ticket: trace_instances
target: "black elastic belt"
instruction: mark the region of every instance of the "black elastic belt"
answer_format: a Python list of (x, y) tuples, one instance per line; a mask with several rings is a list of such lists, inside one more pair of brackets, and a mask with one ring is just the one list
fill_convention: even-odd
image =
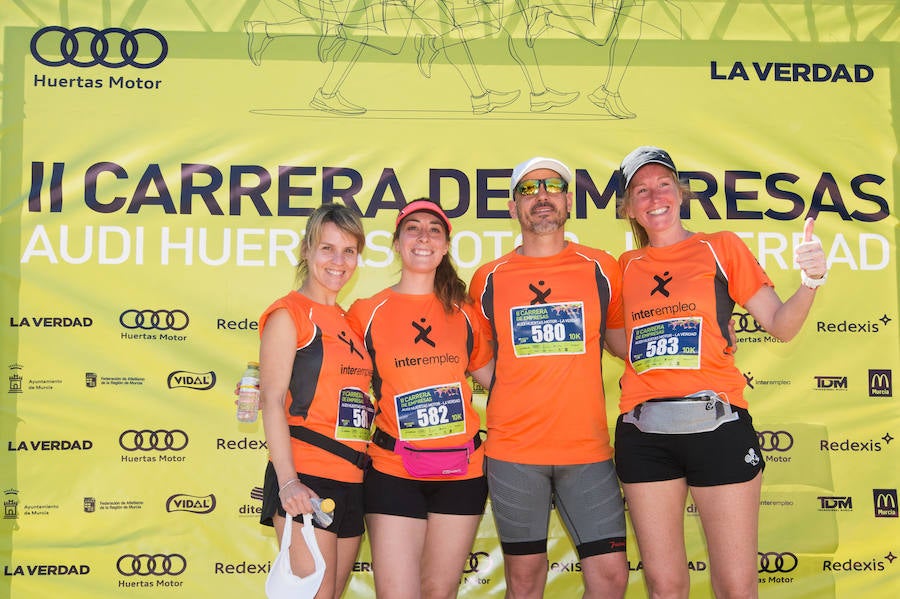
[[(380, 447), (389, 451), (394, 451), (397, 440), (393, 436), (376, 427), (371, 442)], [(482, 443), (481, 436), (482, 431), (478, 431), (473, 438), (474, 445), (474, 449), (478, 449)]]
[(357, 451), (334, 439), (302, 426), (291, 425), (289, 426), (291, 438), (292, 437), (320, 448), (348, 461), (361, 470), (365, 470), (371, 462), (370, 458), (366, 453)]

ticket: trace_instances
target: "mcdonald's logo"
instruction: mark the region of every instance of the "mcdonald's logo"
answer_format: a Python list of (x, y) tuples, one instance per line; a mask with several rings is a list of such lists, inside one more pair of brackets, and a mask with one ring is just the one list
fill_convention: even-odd
[(875, 517), (882, 518), (887, 517), (898, 518), (898, 498), (896, 489), (873, 489), (874, 513)]
[(892, 397), (892, 370), (879, 370), (869, 369), (868, 374), (869, 397)]

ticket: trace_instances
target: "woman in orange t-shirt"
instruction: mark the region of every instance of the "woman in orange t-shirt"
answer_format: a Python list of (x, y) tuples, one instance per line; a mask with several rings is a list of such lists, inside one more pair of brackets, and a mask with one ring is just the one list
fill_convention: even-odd
[(615, 443), (616, 468), (626, 497), (650, 596), (688, 599), (690, 582), (684, 540), (683, 517), (688, 490), (696, 504), (708, 546), (712, 588), (717, 597), (757, 597), (757, 529), (763, 462), (756, 433), (743, 396), (744, 378), (734, 364), (733, 348), (729, 347), (729, 323), (735, 302), (741, 304), (771, 335), (786, 342), (798, 333), (812, 305), (816, 288), (824, 282), (827, 264), (820, 242), (812, 240), (812, 220), (806, 221), (805, 242), (796, 249), (803, 283), (787, 301), (782, 302), (769, 278), (741, 239), (731, 232), (704, 234), (686, 230), (679, 213), (687, 188), (681, 185), (672, 158), (662, 149), (644, 145), (631, 152), (622, 162), (626, 193), (619, 213), (630, 221), (639, 247), (620, 256), (627, 349)]
[(369, 298), (355, 301), (347, 313), (373, 360), (373, 393), (376, 405), (375, 429), (369, 449), (373, 464), (366, 474), (364, 484), (367, 528), (371, 545), (376, 596), (394, 598), (455, 597), (486, 502), (487, 486), (482, 467), (484, 451), (480, 435), (480, 418), (472, 403), (472, 392), (467, 380), (467, 372), (487, 386), (493, 369), (492, 350), (468, 300), (465, 284), (458, 276), (448, 256), (451, 225), (441, 206), (424, 198), (408, 203), (397, 216), (393, 247), (402, 262), (399, 282)]
[[(265, 474), (261, 524), (274, 526), (280, 541), (287, 514), (294, 516), (292, 538), (301, 539), (302, 514), (313, 512), (311, 500), (321, 497), (334, 499), (333, 521), (327, 526), (313, 519), (317, 543), (326, 563), (325, 575), (315, 597), (323, 599), (340, 598), (355, 562), (364, 528), (362, 479), (368, 439), (374, 408), (368, 394), (372, 371), (371, 361), (337, 301), (337, 295), (353, 275), (366, 237), (358, 214), (341, 204), (324, 204), (309, 216), (301, 247), (298, 268), (299, 288), (273, 302), (260, 317), (260, 391), (263, 425), (270, 457)], [(290, 548), (292, 571), (304, 577), (315, 569), (313, 557), (305, 543), (293, 542)]]

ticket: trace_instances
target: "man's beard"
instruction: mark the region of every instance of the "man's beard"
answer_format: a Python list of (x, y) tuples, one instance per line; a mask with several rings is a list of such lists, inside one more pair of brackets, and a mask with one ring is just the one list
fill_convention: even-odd
[(525, 229), (532, 233), (540, 235), (547, 234), (555, 232), (564, 227), (565, 223), (567, 219), (567, 215), (555, 209), (552, 215), (535, 218), (529, 213), (528, 220), (522, 224)]

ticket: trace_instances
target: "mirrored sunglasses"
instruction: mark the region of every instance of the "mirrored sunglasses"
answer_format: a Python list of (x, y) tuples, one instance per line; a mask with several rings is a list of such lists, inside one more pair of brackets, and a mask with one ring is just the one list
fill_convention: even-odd
[(566, 192), (568, 188), (568, 184), (563, 178), (556, 177), (541, 179), (528, 179), (520, 181), (516, 187), (516, 192), (523, 196), (529, 196), (538, 194), (542, 183), (547, 193), (562, 193)]

